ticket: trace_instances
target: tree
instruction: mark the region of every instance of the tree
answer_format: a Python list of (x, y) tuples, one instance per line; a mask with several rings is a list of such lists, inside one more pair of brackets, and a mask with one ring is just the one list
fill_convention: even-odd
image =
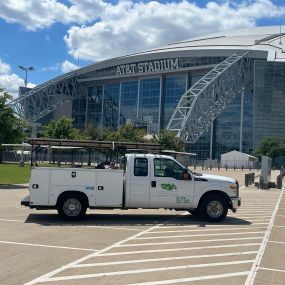
[(12, 108), (7, 106), (7, 104), (11, 99), (12, 101), (12, 96), (6, 92), (4, 90), (1, 86), (0, 89), (0, 144), (3, 143), (19, 143), (24, 137), (23, 130), (23, 126), (21, 121), (16, 115), (13, 109)]
[(103, 131), (102, 138), (104, 140), (114, 141), (129, 142), (145, 142), (144, 137), (146, 133), (144, 129), (134, 127), (132, 124), (127, 123), (121, 126), (118, 131), (106, 130)]
[(255, 156), (260, 156), (265, 155), (271, 157), (273, 162), (274, 162), (274, 159), (279, 156), (285, 156), (285, 145), (281, 143), (281, 142), (280, 138), (276, 137), (266, 137), (268, 138), (264, 138), (260, 144), (256, 149), (254, 153)]
[(83, 136), (86, 137), (87, 139), (94, 140), (101, 140), (102, 136), (102, 133), (100, 129), (94, 125), (92, 124), (88, 124), (88, 125), (86, 129), (85, 131), (84, 129)]
[(49, 138), (60, 139), (76, 139), (80, 138), (79, 130), (73, 127), (73, 120), (69, 118), (65, 117), (62, 117), (62, 118), (56, 121), (51, 121), (48, 125), (44, 126), (43, 135), (43, 137)]
[(176, 137), (174, 132), (173, 132), (166, 130), (162, 130), (158, 135), (154, 137), (154, 142), (160, 144), (163, 150), (164, 149), (179, 151), (184, 151), (185, 149), (185, 142), (179, 138)]
[(146, 133), (146, 132), (144, 129), (135, 127), (131, 124), (129, 123), (122, 125), (118, 132), (119, 132), (119, 136), (121, 141), (132, 142), (144, 142), (144, 137)]

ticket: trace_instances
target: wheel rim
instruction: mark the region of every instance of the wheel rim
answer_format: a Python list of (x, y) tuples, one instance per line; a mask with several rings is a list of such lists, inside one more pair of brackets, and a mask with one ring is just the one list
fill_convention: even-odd
[(207, 213), (210, 217), (215, 218), (216, 218), (222, 215), (223, 211), (223, 206), (220, 201), (211, 201), (207, 206)]
[(80, 213), (81, 209), (81, 203), (77, 199), (71, 198), (65, 201), (63, 205), (63, 210), (66, 215), (71, 216), (76, 216)]

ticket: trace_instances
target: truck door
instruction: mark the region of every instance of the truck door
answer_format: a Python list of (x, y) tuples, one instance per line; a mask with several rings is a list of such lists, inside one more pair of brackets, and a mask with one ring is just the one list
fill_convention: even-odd
[(96, 170), (96, 194), (95, 203), (96, 207), (122, 207), (123, 197), (123, 175), (124, 175), (122, 170), (108, 169), (102, 170)]
[(166, 158), (155, 158), (153, 161), (151, 175), (150, 200), (150, 207), (173, 208), (177, 209), (180, 208), (190, 208), (193, 200), (194, 194), (194, 182), (189, 172), (183, 167), (174, 160)]
[(133, 167), (129, 168), (131, 169), (129, 174), (130, 176), (130, 198), (129, 203), (130, 207), (138, 207), (147, 208), (149, 205), (149, 196), (150, 178), (149, 163), (149, 159), (145, 157), (135, 157), (133, 163)]

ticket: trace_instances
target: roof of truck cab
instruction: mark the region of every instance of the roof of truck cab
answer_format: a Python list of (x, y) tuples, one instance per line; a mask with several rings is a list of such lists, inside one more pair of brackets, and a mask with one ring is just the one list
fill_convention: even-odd
[(155, 154), (151, 153), (143, 153), (145, 154), (139, 153), (130, 153), (125, 155), (128, 157), (128, 156), (141, 157), (146, 157), (161, 158), (166, 158), (170, 159), (169, 158), (173, 159), (173, 157), (168, 155)]

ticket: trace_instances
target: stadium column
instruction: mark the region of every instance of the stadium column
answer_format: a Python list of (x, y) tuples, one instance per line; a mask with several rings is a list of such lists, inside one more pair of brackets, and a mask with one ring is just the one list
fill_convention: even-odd
[(158, 123), (158, 127), (157, 132), (160, 133), (160, 131), (162, 124), (162, 108), (164, 108), (164, 107), (162, 103), (163, 97), (162, 99), (163, 93), (163, 82), (164, 84), (163, 80), (163, 76), (161, 74), (160, 79), (160, 90), (159, 107), (159, 112)]
[(242, 145), (243, 147), (243, 124), (244, 108), (244, 88), (241, 93), (241, 107), (240, 124), (240, 136), (239, 151), (242, 152), (243, 150)]
[(122, 84), (120, 81), (119, 93), (119, 97), (118, 112), (118, 125), (117, 129), (119, 130), (120, 126), (121, 110), (121, 96)]
[(88, 88), (84, 88), (86, 89), (86, 100), (85, 115), (85, 122), (84, 127), (85, 125), (85, 130), (87, 129), (88, 125)]
[(210, 159), (214, 158), (213, 157), (213, 121), (211, 122), (210, 137)]

